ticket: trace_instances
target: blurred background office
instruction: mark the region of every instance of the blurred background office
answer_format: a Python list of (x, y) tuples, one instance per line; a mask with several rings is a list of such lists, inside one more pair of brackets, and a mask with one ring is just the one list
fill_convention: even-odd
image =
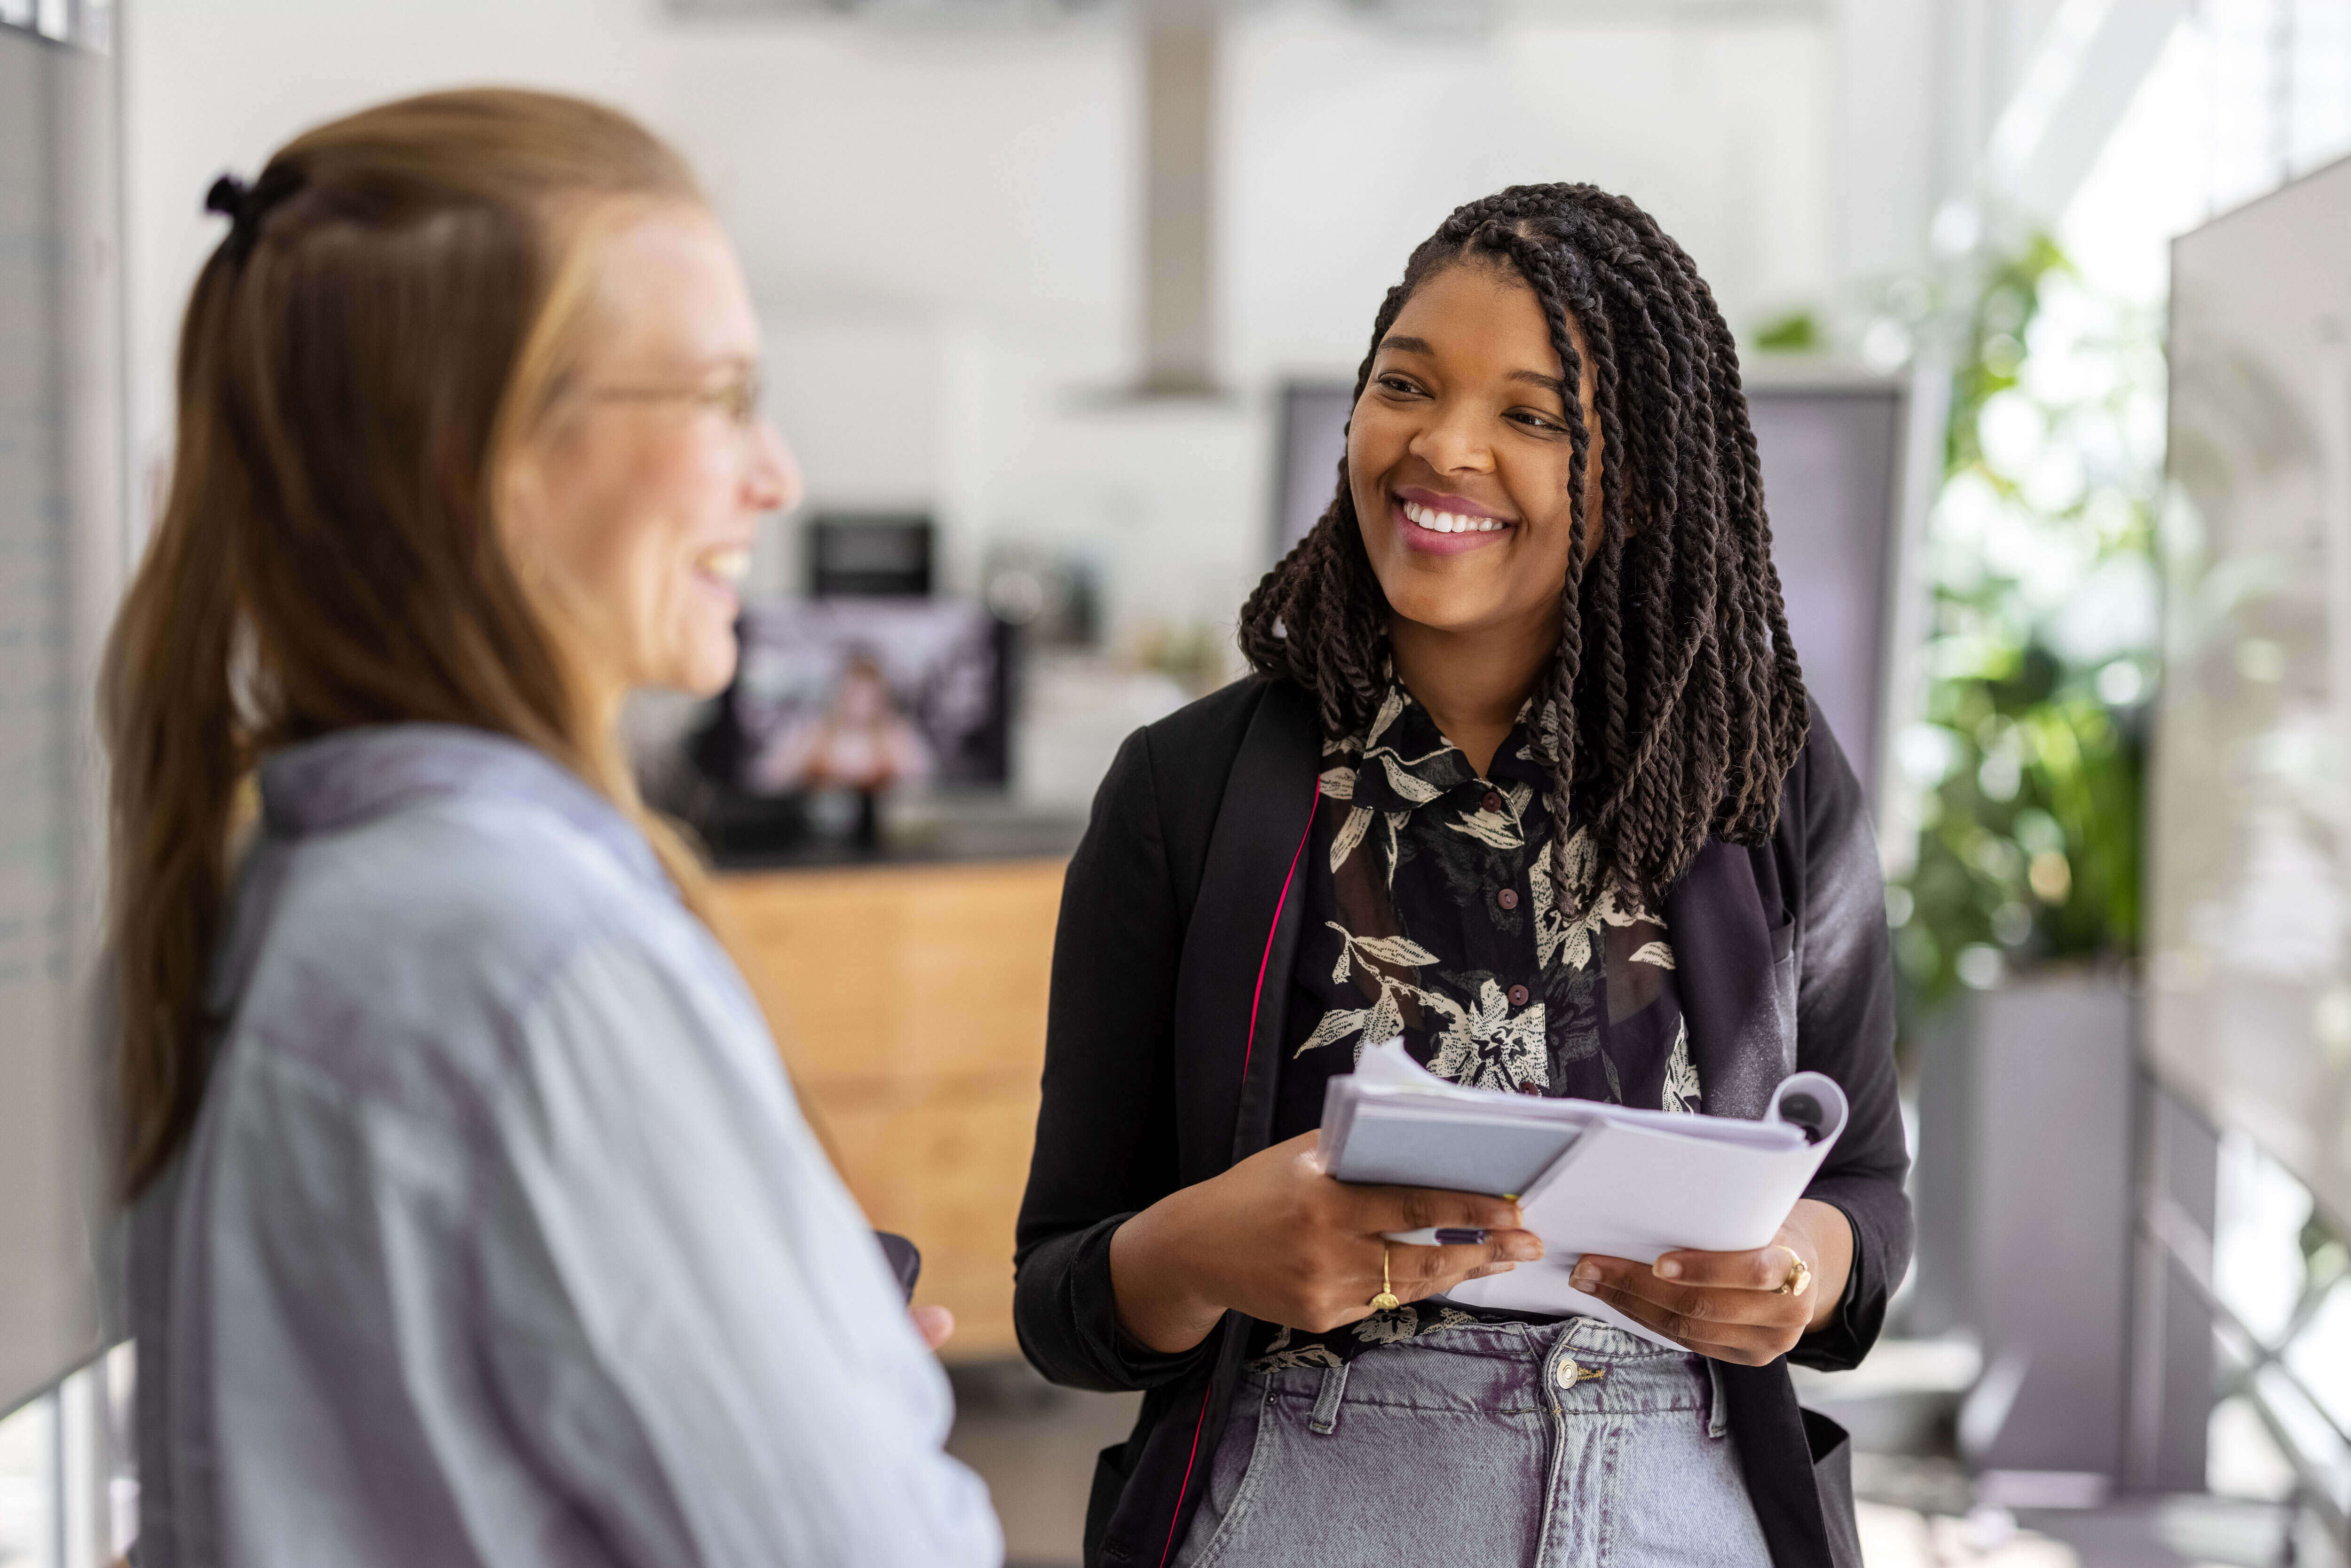
[(704, 832), (750, 971), (806, 1098), (872, 1218), (925, 1249), (924, 1296), (956, 1310), (957, 1450), (989, 1477), (1017, 1563), (1073, 1563), (1094, 1448), (1124, 1437), (1131, 1400), (1051, 1391), (1021, 1366), (1009, 1328), (1011, 1229), (1031, 1134), (1059, 869), (1118, 740), (1239, 672), (1230, 632), (1240, 598), (1328, 500), (1366, 324), (1409, 249), (1456, 203), (1514, 181), (1586, 180), (1635, 196), (1693, 254), (1741, 339), (1793, 629), (1809, 679), (1870, 786), (1897, 935), (1922, 1248), (1890, 1337), (1859, 1372), (1805, 1381), (1806, 1398), (1852, 1427), (1872, 1564), (2327, 1563), (2351, 1551), (2351, 0), (0, 0), (0, 1566), (111, 1563), (136, 1529), (127, 1416), (137, 1352), (114, 1332), (89, 1064), (100, 792), (88, 714), (94, 653), (169, 460), (172, 336), (190, 280), (220, 234), (201, 196), (304, 125), (427, 86), (503, 80), (595, 94), (638, 113), (695, 161), (741, 249), (768, 328), (768, 410), (800, 456), (810, 500), (769, 528), (747, 589), (741, 677), (714, 704), (646, 704), (631, 720), (648, 789)]

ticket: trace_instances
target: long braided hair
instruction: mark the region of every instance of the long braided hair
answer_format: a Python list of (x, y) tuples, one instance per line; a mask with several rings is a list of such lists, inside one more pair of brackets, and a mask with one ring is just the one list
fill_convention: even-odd
[[(1581, 326), (1594, 365), (1593, 420), (1604, 434), (1597, 549), (1572, 561), (1559, 597), (1560, 645), (1539, 694), (1539, 743), (1551, 773), (1559, 887), (1573, 907), (1585, 905), (1610, 873), (1628, 891), (1656, 897), (1685, 871), (1709, 834), (1745, 845), (1766, 842), (1777, 823), (1782, 786), (1807, 737), (1808, 705), (1771, 558), (1760, 465), (1730, 332), (1689, 256), (1635, 203), (1581, 183), (1514, 186), (1457, 209), (1415, 252), (1379, 309), (1354, 390), (1361, 400), (1383, 339), (1415, 290), (1441, 269), (1468, 261), (1510, 268), (1534, 291), (1564, 372), (1573, 538), (1589, 538), (1583, 510), (1591, 444), (1579, 393), (1583, 367), (1568, 322)], [(1326, 736), (1358, 733), (1385, 690), (1390, 608), (1366, 555), (1343, 457), (1334, 499), (1305, 538), (1262, 580), (1242, 608), (1240, 650), (1259, 674), (1293, 681), (1314, 697)], [(1596, 853), (1584, 869), (1569, 863), (1570, 825), (1588, 829)]]

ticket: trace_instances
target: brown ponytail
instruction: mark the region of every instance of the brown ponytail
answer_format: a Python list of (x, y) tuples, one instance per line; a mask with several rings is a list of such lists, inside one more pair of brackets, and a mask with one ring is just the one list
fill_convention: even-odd
[(701, 198), (682, 160), (630, 118), (583, 100), (517, 90), (433, 94), (381, 106), (307, 132), (273, 156), (196, 281), (182, 329), (175, 457), (166, 507), (112, 632), (100, 686), (101, 723), (112, 756), (111, 928), (122, 999), (117, 1082), (122, 1189), (134, 1196), (172, 1158), (195, 1119), (214, 1027), (204, 997), (226, 913), (231, 832), (257, 758), (273, 747), (363, 724), (432, 719), (512, 735), (570, 766), (642, 824), (690, 904), (701, 908), (701, 870), (681, 840), (643, 809), (612, 737), (600, 732), (501, 548), (492, 506), (500, 465), (563, 388), (592, 287), (598, 237), (643, 204)]

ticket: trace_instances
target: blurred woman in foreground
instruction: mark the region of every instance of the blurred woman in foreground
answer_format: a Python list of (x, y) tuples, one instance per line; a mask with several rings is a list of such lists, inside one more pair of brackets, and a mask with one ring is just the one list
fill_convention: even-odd
[(942, 1454), (948, 1395), (863, 1221), (801, 1119), (767, 1031), (735, 969), (697, 915), (705, 886), (693, 856), (639, 804), (616, 741), (620, 705), (634, 687), (716, 692), (734, 670), (736, 589), (758, 517), (793, 499), (790, 458), (756, 410), (759, 332), (734, 254), (677, 156), (620, 113), (563, 97), (475, 90), (392, 102), (310, 131), (278, 152), (250, 188), (225, 178), (209, 201), (232, 226), (199, 277), (183, 328), (177, 453), (167, 509), (115, 630), (102, 695), (113, 762), (116, 938), (124, 1007), (120, 1090), (140, 1351), (143, 1564), (982, 1563), (998, 1560), (998, 1533), (977, 1480)]

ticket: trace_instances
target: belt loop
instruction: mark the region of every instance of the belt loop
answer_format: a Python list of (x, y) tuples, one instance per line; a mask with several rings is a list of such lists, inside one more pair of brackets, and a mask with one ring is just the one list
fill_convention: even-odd
[(1729, 1428), (1720, 1363), (1710, 1357), (1703, 1358), (1708, 1371), (1709, 1388), (1708, 1435), (1712, 1438), (1719, 1439), (1728, 1436)]
[(1350, 1363), (1343, 1360), (1332, 1365), (1326, 1365), (1322, 1370), (1319, 1392), (1310, 1424), (1311, 1431), (1318, 1435), (1328, 1436), (1334, 1432), (1347, 1379)]

